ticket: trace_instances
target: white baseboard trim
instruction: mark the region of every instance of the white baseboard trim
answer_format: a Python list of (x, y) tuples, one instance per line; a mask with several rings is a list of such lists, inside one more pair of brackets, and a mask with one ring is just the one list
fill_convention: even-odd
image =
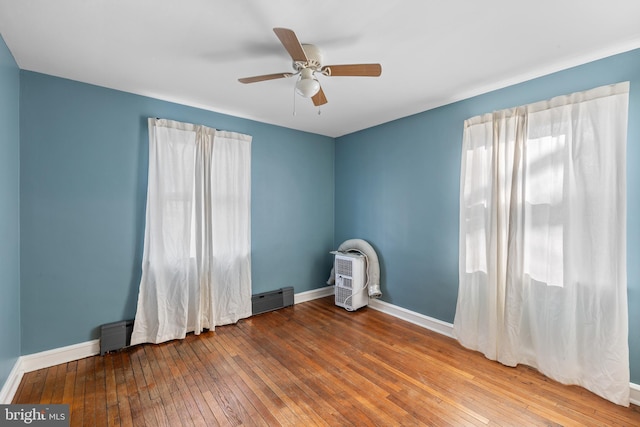
[(630, 402), (635, 405), (640, 406), (640, 385), (634, 383), (630, 383)]
[(21, 358), (19, 357), (13, 367), (11, 371), (0, 392), (0, 404), (10, 404), (12, 401), (18, 388), (24, 373), (21, 368)]
[(334, 286), (328, 286), (320, 288), (294, 294), (294, 304), (298, 304), (300, 303), (317, 299), (332, 295), (334, 294)]
[(422, 327), (441, 334), (451, 338), (453, 338), (453, 325), (449, 323), (394, 305), (377, 299), (369, 299), (369, 307)]
[(24, 373), (33, 371), (92, 356), (100, 353), (100, 339), (85, 342), (59, 348), (23, 356), (21, 356), (22, 369)]
[[(369, 299), (368, 306), (374, 309), (433, 331), (449, 337), (453, 338), (453, 325), (449, 323), (388, 303), (377, 299)], [(296, 304), (332, 295), (334, 295), (334, 286), (328, 286), (300, 293), (294, 294), (294, 304)]]
[(100, 353), (100, 349), (99, 338), (95, 340), (54, 349), (19, 357), (4, 385), (0, 394), (0, 403), (5, 404), (10, 404), (25, 373), (77, 360), (96, 355)]

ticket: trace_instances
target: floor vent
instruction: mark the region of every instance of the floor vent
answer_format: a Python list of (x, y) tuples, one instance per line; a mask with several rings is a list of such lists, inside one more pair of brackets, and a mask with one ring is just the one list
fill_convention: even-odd
[(254, 315), (274, 310), (293, 305), (294, 301), (293, 287), (286, 287), (278, 290), (252, 295), (252, 314)]
[(100, 328), (101, 333), (100, 336), (100, 354), (103, 355), (108, 352), (122, 349), (130, 345), (134, 319), (128, 320), (120, 321), (102, 325)]

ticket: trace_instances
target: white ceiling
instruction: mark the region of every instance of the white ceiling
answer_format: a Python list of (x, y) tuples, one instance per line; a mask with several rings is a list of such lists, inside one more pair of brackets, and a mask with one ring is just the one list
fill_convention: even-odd
[[(511, 0), (312, 0), (0, 0), (0, 32), (21, 69), (39, 72), (301, 130), (336, 137), (451, 102), (599, 58), (640, 47), (640, 0), (537, 0), (524, 3)], [(294, 79), (280, 79), (245, 85), (238, 82), (237, 78), (292, 70), (290, 58), (271, 29), (278, 26), (293, 29), (302, 43), (312, 43), (322, 48), (326, 64), (381, 62), (382, 77), (318, 77), (329, 102), (318, 113), (310, 100), (296, 96), (294, 117)]]

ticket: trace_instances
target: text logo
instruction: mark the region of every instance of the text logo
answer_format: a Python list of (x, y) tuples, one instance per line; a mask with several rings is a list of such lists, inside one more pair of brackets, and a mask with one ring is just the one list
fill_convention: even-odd
[(7, 405), (0, 405), (0, 427), (19, 426), (58, 427), (69, 427), (70, 423), (69, 414), (69, 405), (65, 404), (37, 405), (13, 404)]

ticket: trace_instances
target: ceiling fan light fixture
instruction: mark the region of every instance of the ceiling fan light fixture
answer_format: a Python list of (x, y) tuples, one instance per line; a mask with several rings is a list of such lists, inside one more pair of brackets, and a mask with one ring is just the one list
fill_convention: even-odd
[(303, 97), (310, 98), (317, 94), (320, 89), (320, 83), (316, 79), (312, 78), (301, 78), (296, 84), (296, 92)]

